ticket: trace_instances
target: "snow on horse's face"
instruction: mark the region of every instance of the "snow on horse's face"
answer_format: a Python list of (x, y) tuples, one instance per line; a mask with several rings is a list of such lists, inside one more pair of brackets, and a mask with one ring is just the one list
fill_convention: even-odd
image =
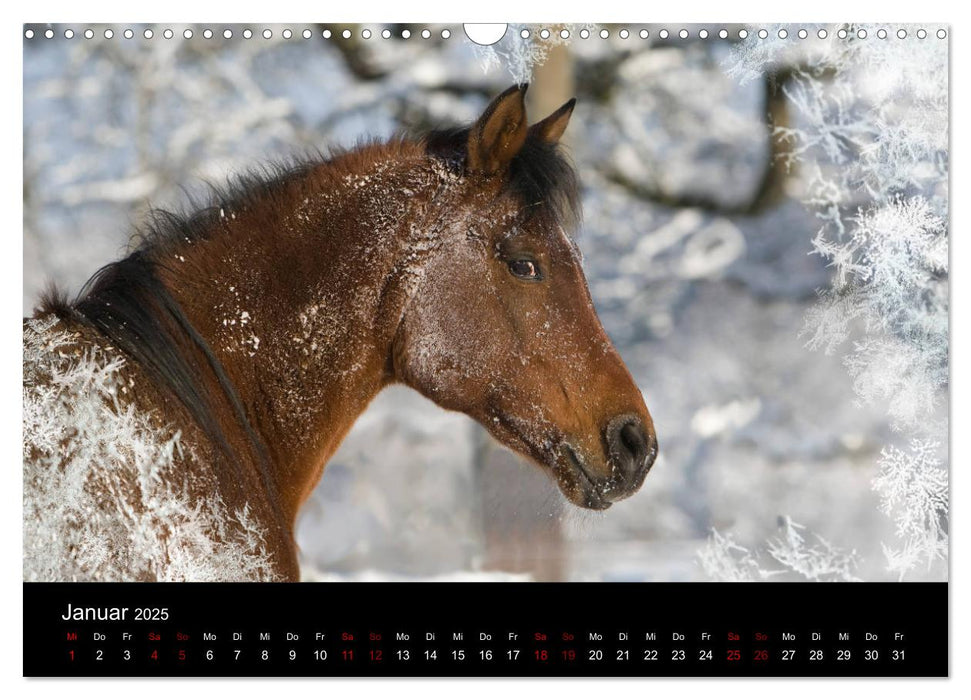
[(658, 451), (653, 424), (640, 391), (600, 325), (589, 294), (577, 246), (564, 229), (576, 223), (578, 196), (574, 172), (559, 153), (557, 145), (573, 110), (573, 100), (539, 124), (527, 127), (523, 87), (513, 87), (495, 100), (469, 132), (464, 147), (465, 166), (446, 226), (453, 232), (424, 267), (422, 280), (406, 310), (393, 350), (396, 376), (446, 408), (462, 411), (479, 421), (502, 443), (531, 457), (550, 472), (569, 501), (584, 507), (600, 510), (638, 490)]

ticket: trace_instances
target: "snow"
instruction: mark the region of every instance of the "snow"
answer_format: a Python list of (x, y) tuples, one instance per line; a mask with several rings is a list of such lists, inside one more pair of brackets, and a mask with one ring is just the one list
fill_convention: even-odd
[(251, 518), (247, 507), (231, 512), (218, 498), (191, 497), (190, 492), (205, 493), (205, 485), (185, 481), (183, 463), (195, 457), (183, 451), (179, 431), (171, 426), (159, 426), (156, 416), (136, 410), (133, 404), (118, 396), (128, 388), (124, 359), (110, 348), (90, 344), (50, 316), (29, 321), (24, 329), (24, 533), (24, 581), (158, 581), (272, 580), (274, 575), (259, 526)]

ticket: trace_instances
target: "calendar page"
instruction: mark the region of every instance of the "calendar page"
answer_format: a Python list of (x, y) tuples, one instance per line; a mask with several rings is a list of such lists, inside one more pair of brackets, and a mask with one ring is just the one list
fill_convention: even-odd
[(949, 527), (949, 26), (945, 24), (54, 24), (23, 24), (23, 489), (24, 676), (948, 676)]

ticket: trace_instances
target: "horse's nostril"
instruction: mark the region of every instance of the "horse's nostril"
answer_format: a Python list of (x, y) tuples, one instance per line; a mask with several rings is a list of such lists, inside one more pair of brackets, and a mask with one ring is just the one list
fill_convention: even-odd
[(623, 445), (631, 455), (636, 456), (646, 452), (647, 437), (643, 428), (639, 423), (630, 422), (624, 425), (620, 432), (620, 438)]
[(608, 425), (605, 436), (608, 450), (613, 462), (625, 478), (632, 480), (645, 472), (651, 466), (656, 450), (653, 446), (653, 439), (648, 433), (642, 421), (637, 416), (627, 415), (615, 417)]

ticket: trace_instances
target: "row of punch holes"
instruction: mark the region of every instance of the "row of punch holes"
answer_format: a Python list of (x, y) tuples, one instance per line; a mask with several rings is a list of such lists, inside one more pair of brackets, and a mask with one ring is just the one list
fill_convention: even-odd
[[(387, 28), (378, 31), (363, 27), (359, 33), (360, 38), (367, 40), (379, 35), (385, 39), (395, 38), (408, 39), (415, 35), (425, 39), (431, 39), (432, 31), (426, 28), (415, 32), (407, 28), (395, 32)], [(543, 28), (536, 32), (523, 28), (519, 32), (521, 38), (526, 39), (535, 36), (543, 40), (549, 40), (555, 36), (562, 40), (570, 39), (573, 34), (569, 28), (554, 30)], [(574, 32), (581, 40), (598, 36), (602, 39), (609, 39), (612, 35), (608, 28), (596, 29), (582, 28)], [(870, 34), (865, 28), (849, 29), (841, 28), (834, 33), (841, 39), (852, 37), (865, 40)], [(744, 40), (751, 36), (766, 40), (771, 34), (765, 28), (754, 31), (742, 28), (734, 32), (737, 39)], [(257, 35), (267, 40), (274, 38), (274, 30), (267, 28), (255, 31), (246, 27), (238, 33), (245, 39), (250, 39)], [(694, 32), (698, 39), (707, 39), (713, 36), (723, 39), (730, 39), (731, 33), (725, 28), (712, 32), (703, 28)], [(674, 32), (664, 29), (657, 30), (657, 37), (665, 40), (675, 36), (685, 40), (691, 38), (692, 32), (683, 28)], [(642, 39), (648, 39), (651, 34), (647, 28), (634, 31), (623, 28), (616, 31), (616, 36), (625, 40), (635, 35)], [(355, 35), (349, 28), (334, 33), (331, 29), (322, 29), (319, 35), (325, 39), (337, 38), (350, 39)], [(26, 39), (40, 38), (53, 39), (57, 34), (51, 27), (40, 33), (29, 27), (24, 33)], [(298, 34), (288, 27), (280, 31), (280, 36), (287, 41)], [(170, 27), (158, 32), (163, 39), (172, 39), (177, 34)], [(874, 35), (879, 39), (886, 39), (892, 35), (886, 28), (879, 28)], [(156, 31), (146, 27), (141, 33), (144, 39), (150, 40), (156, 37)], [(793, 33), (800, 39), (807, 39), (812, 33), (803, 27)], [(217, 32), (207, 27), (199, 33), (205, 39), (212, 39)], [(307, 27), (298, 33), (304, 39), (311, 39), (316, 33)], [(823, 39), (829, 38), (829, 31), (823, 27), (815, 31), (816, 38)], [(783, 28), (773, 32), (780, 39), (790, 38), (790, 31)], [(89, 27), (80, 33), (85, 39), (93, 39), (97, 33)], [(192, 28), (186, 28), (181, 32), (183, 39), (192, 39), (196, 33)], [(73, 28), (63, 29), (63, 38), (71, 39), (78, 35)], [(442, 39), (451, 39), (452, 31), (446, 27), (437, 32)], [(134, 39), (136, 32), (128, 27), (120, 33), (126, 39)], [(224, 39), (231, 39), (236, 35), (232, 29), (226, 28), (220, 33)], [(927, 29), (919, 28), (913, 34), (919, 39), (925, 39), (928, 35)], [(115, 31), (109, 27), (102, 31), (104, 39), (115, 38)], [(908, 31), (902, 28), (893, 33), (898, 39), (907, 39)], [(946, 38), (947, 30), (937, 29), (936, 36), (940, 39)]]

